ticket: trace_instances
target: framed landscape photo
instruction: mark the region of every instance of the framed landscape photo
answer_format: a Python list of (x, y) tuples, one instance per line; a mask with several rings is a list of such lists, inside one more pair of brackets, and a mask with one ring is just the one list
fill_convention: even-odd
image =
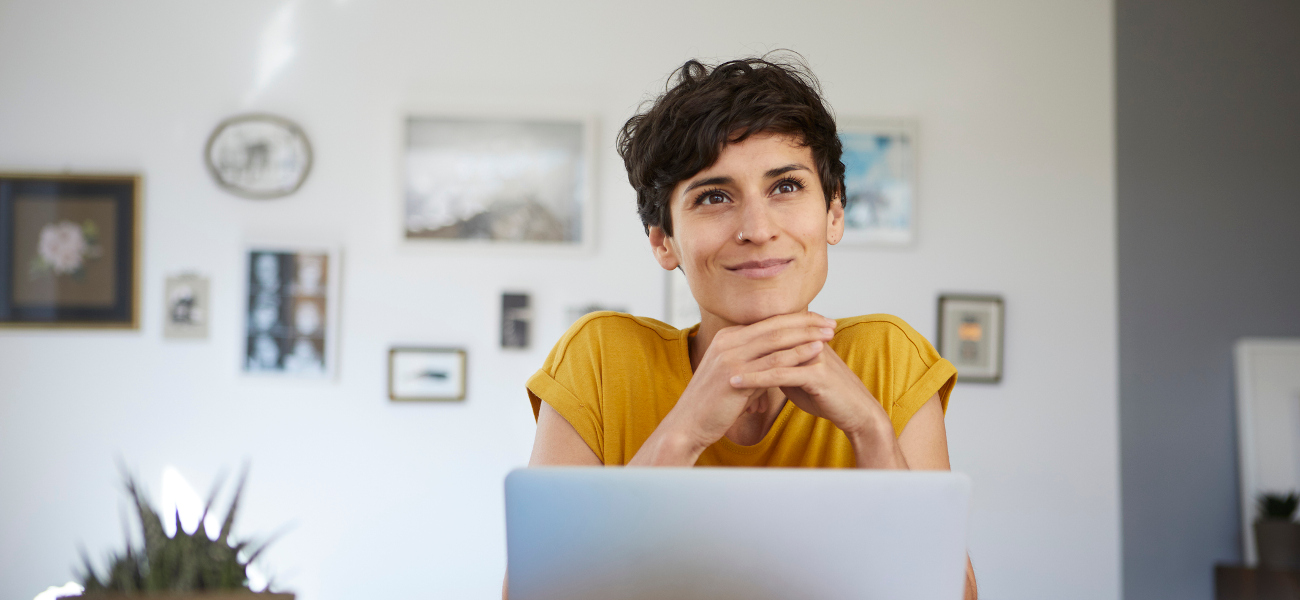
[(846, 119), (839, 124), (839, 134), (843, 147), (842, 160), (845, 166), (845, 232), (841, 245), (868, 245), (903, 246), (912, 244), (916, 237), (917, 168), (917, 124), (909, 120), (880, 120)]
[(467, 353), (464, 349), (400, 347), (390, 349), (388, 386), (390, 401), (462, 401), (466, 396)]
[(997, 383), (1001, 380), (1003, 368), (1004, 311), (1002, 297), (995, 296), (946, 294), (939, 297), (938, 306), (938, 334), (936, 342), (940, 355), (954, 364), (958, 371), (958, 381), (964, 383)]
[(403, 229), (406, 240), (576, 248), (589, 247), (593, 238), (591, 123), (582, 119), (528, 119), (410, 116), (405, 120)]
[(133, 175), (52, 175), (0, 174), (0, 327), (57, 327), (138, 329), (139, 321), (141, 179)]
[(328, 246), (255, 244), (246, 251), (247, 279), (245, 314), (246, 329), (242, 360), (243, 370), (250, 374), (323, 378), (332, 377), (335, 369), (340, 270), (340, 252), (337, 247)]

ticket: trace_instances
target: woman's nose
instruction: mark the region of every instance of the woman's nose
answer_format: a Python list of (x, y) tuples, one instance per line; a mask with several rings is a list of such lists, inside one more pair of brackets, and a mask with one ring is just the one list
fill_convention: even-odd
[(736, 240), (740, 243), (750, 242), (760, 244), (770, 241), (776, 236), (777, 228), (767, 202), (760, 200), (745, 202), (743, 205), (739, 229)]

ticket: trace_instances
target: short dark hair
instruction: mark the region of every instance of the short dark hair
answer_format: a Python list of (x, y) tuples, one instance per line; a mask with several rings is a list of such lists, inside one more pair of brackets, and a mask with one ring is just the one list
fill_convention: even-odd
[(660, 226), (668, 236), (672, 235), (670, 196), (677, 183), (715, 164), (725, 144), (740, 142), (760, 132), (795, 136), (803, 146), (809, 147), (825, 193), (828, 211), (836, 199), (844, 202), (844, 166), (841, 160), (842, 148), (831, 109), (823, 99), (818, 81), (801, 59), (770, 60), (766, 57), (732, 60), (712, 67), (691, 59), (671, 74), (664, 93), (653, 100), (650, 107), (629, 119), (617, 135), (617, 147), (637, 196), (638, 213), (647, 232), (651, 226)]

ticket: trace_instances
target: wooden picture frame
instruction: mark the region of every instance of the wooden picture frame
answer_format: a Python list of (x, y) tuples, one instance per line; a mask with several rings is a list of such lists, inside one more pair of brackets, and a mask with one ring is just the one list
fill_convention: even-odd
[(141, 177), (137, 175), (25, 174), (0, 174), (0, 327), (139, 329), (141, 266)]
[(987, 295), (943, 294), (938, 299), (938, 332), (936, 336), (936, 347), (940, 354), (958, 368), (958, 383), (1000, 383), (1003, 369), (1005, 319), (1003, 299), (999, 296)]
[(388, 367), (388, 396), (391, 401), (462, 401), (466, 399), (467, 381), (467, 350), (458, 348), (410, 347), (394, 347), (389, 350)]

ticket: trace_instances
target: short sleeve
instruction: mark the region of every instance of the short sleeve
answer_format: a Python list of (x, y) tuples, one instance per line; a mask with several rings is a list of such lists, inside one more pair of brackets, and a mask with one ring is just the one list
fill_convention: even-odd
[(871, 315), (840, 320), (832, 346), (875, 396), (890, 417), (896, 436), (900, 434), (915, 413), (932, 397), (938, 394), (945, 414), (957, 374), (955, 366), (941, 357), (931, 344), (902, 319), (888, 315)]
[(596, 455), (604, 462), (603, 433), (600, 385), (601, 363), (600, 340), (591, 327), (585, 327), (592, 319), (588, 317), (577, 321), (554, 347), (541, 368), (527, 380), (527, 390), (536, 420), (540, 412), (541, 402), (545, 402), (570, 423)]

